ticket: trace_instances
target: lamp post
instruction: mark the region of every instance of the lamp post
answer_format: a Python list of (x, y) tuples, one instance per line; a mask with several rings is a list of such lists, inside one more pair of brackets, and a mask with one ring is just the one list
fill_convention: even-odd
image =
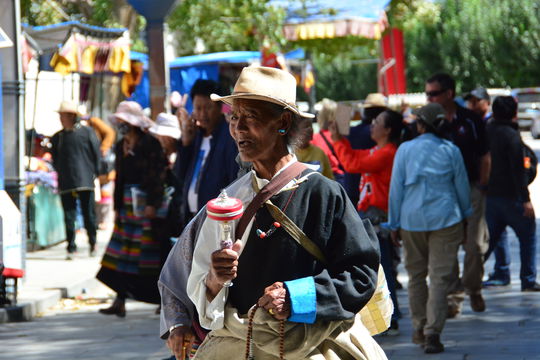
[(138, 13), (147, 19), (146, 31), (149, 60), (150, 100), (151, 112), (152, 118), (155, 119), (159, 113), (165, 111), (165, 106), (167, 94), (169, 86), (168, 71), (168, 65), (165, 61), (164, 40), (164, 19), (170, 12), (174, 4), (178, 0), (128, 0), (128, 2)]

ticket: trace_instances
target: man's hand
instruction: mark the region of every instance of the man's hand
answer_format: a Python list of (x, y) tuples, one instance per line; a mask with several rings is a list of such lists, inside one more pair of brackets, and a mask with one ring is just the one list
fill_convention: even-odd
[(237, 277), (237, 271), (239, 254), (243, 246), (242, 241), (238, 240), (233, 245), (231, 249), (223, 249), (215, 251), (211, 255), (211, 262), (210, 271), (206, 279), (207, 293), (207, 297), (209, 301), (212, 301), (222, 288), (224, 283), (231, 281)]
[(170, 333), (168, 338), (167, 343), (168, 348), (172, 351), (176, 359), (177, 360), (185, 360), (187, 356), (191, 353), (191, 350), (194, 338), (193, 334), (189, 326), (182, 326), (176, 328)]
[(524, 213), (522, 214), (526, 217), (535, 219), (535, 214), (533, 206), (531, 202), (530, 201), (528, 202), (523, 203)]
[(146, 206), (144, 209), (144, 217), (148, 219), (152, 219), (155, 218), (156, 214), (156, 208), (152, 206)]
[(391, 239), (394, 246), (399, 248), (400, 247), (402, 246), (400, 237), (399, 232), (399, 230), (392, 230), (390, 234), (391, 235)]
[(289, 302), (287, 298), (287, 290), (282, 282), (277, 282), (272, 285), (266, 288), (264, 294), (258, 301), (258, 305), (268, 311), (275, 319), (280, 320), (286, 320), (291, 315)]
[(185, 108), (185, 105), (187, 101), (187, 94), (184, 94), (179, 108), (178, 108), (176, 113), (181, 131), (181, 140), (183, 146), (189, 146), (193, 141), (195, 137), (196, 133), (196, 129), (197, 129), (195, 121), (192, 116), (190, 116)]

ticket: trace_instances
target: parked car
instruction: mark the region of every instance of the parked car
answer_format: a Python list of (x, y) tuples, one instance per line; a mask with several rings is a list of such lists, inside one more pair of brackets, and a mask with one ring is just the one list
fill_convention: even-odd
[(540, 87), (535, 87), (533, 88), (520, 88), (512, 89), (512, 94), (518, 101), (518, 122), (521, 129), (530, 130), (534, 138), (540, 138)]

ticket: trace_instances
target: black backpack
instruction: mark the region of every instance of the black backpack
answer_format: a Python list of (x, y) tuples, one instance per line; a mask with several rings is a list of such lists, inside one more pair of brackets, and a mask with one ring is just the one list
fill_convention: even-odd
[(534, 151), (530, 147), (523, 143), (523, 153), (525, 173), (526, 173), (528, 184), (531, 184), (534, 180), (537, 174), (538, 159)]

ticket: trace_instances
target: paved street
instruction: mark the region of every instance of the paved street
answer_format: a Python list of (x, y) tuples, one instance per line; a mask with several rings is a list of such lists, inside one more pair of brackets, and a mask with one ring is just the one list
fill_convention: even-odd
[[(96, 313), (98, 308), (105, 306), (103, 302), (111, 301), (113, 294), (104, 286), (93, 286), (78, 300), (64, 300), (31, 322), (0, 324), (0, 359), (13, 360), (123, 359), (160, 360), (167, 357), (168, 351), (158, 336), (159, 318), (154, 312), (156, 306), (128, 301), (126, 318), (108, 317)], [(393, 337), (377, 337), (379, 342), (385, 350), (389, 359), (405, 360), (423, 358), (437, 360), (505, 360), (540, 359), (540, 293), (521, 293), (519, 279), (519, 248), (513, 232), (509, 231), (512, 253), (512, 285), (507, 287), (486, 290), (484, 294), (487, 306), (486, 313), (474, 313), (470, 310), (469, 301), (465, 301), (463, 314), (447, 322), (442, 338), (447, 350), (443, 354), (425, 355), (421, 349), (410, 341), (412, 332), (407, 306), (407, 290), (399, 290), (399, 298), (404, 317), (400, 322), (400, 335)], [(68, 271), (75, 271), (77, 261), (67, 262), (60, 260), (64, 253), (64, 245), (60, 245), (49, 251), (59, 258), (48, 260), (66, 264)], [(90, 259), (81, 251), (81, 263), (94, 275), (100, 257)], [(540, 178), (531, 187), (532, 198), (537, 211), (540, 216)], [(35, 270), (39, 261), (46, 262), (38, 253), (30, 254)], [(50, 281), (64, 274), (42, 274), (40, 281)], [(540, 141), (527, 140), (536, 151), (540, 153)], [(406, 286), (405, 272), (401, 266), (400, 280)], [(105, 236), (101, 235), (99, 250), (103, 251)], [(493, 267), (493, 258), (486, 265), (487, 272)], [(27, 294), (37, 291), (35, 281)], [(74, 275), (66, 273), (67, 277)]]

